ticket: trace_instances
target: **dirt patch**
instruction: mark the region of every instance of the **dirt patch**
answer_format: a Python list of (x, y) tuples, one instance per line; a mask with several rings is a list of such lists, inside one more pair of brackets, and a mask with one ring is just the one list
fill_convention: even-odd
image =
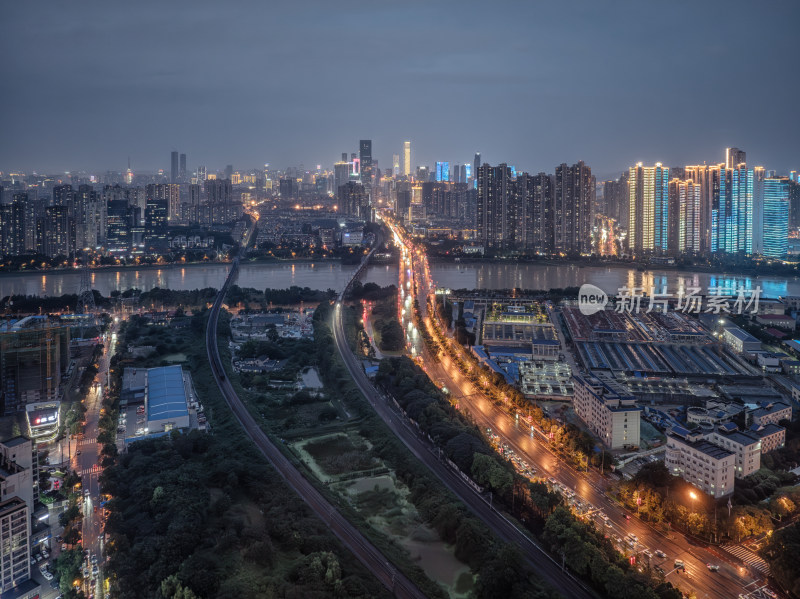
[(356, 444), (348, 437), (344, 435), (335, 435), (306, 442), (302, 447), (317, 463), (324, 472), (329, 475), (338, 475), (346, 473), (363, 471), (378, 466), (379, 462), (375, 458), (370, 456), (366, 444), (360, 443)]

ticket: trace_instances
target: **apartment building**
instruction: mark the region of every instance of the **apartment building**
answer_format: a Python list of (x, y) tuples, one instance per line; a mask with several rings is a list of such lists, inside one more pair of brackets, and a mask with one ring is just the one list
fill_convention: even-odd
[(760, 425), (777, 424), (782, 420), (787, 420), (791, 421), (792, 417), (792, 410), (791, 406), (780, 402), (760, 402), (760, 407), (752, 412), (752, 423)]
[(0, 502), (0, 592), (5, 596), (6, 591), (17, 588), (30, 579), (30, 516), (27, 504), (17, 496)]
[(592, 377), (583, 377), (575, 375), (573, 379), (574, 394), (573, 399), (576, 413), (609, 449), (620, 449), (628, 447), (638, 447), (640, 442), (641, 409), (636, 406), (636, 400), (633, 395), (607, 381)]
[(770, 424), (763, 425), (755, 424), (750, 428), (750, 433), (758, 437), (761, 441), (761, 455), (765, 454), (785, 446), (786, 429), (775, 424)]

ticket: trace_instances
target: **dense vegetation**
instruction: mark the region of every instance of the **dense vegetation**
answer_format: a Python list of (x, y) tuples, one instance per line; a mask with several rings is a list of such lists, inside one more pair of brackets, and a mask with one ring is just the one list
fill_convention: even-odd
[[(167, 334), (171, 337), (169, 349), (185, 353), (199, 395), (206, 408), (213, 433), (177, 434), (132, 444), (115, 462), (110, 455), (105, 458), (109, 466), (102, 476), (103, 492), (111, 495), (107, 531), (112, 537), (106, 548), (113, 595), (122, 599), (143, 597), (163, 599), (287, 597), (387, 597), (385, 590), (340, 544), (285, 484), (244, 436), (222, 401), (206, 363), (203, 333), (206, 314), (202, 312), (192, 317), (192, 326), (177, 330), (147, 325), (137, 319), (128, 324), (122, 337), (123, 341)], [(158, 365), (159, 356), (137, 362), (137, 366)], [(125, 358), (114, 363), (124, 368)]]
[(769, 539), (762, 551), (762, 555), (770, 565), (771, 574), (785, 590), (789, 591), (794, 597), (800, 597), (800, 567), (798, 567), (798, 557), (800, 553), (800, 523), (796, 522), (775, 532)]
[(563, 559), (566, 566), (583, 578), (590, 581), (599, 592), (608, 597), (621, 597), (677, 599), (681, 594), (651, 569), (640, 572), (633, 568), (594, 527), (579, 520), (562, 505), (560, 495), (550, 492), (545, 484), (530, 481), (518, 475), (510, 463), (499, 458), (477, 428), (453, 407), (419, 367), (407, 357), (382, 360), (376, 381), (397, 401), (400, 406), (463, 472), (470, 474), (475, 481), (493, 492), (498, 500), (550, 549), (556, 558)]

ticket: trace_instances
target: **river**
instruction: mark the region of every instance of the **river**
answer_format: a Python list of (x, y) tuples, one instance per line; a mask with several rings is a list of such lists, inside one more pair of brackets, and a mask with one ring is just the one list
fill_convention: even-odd
[[(432, 277), (440, 288), (495, 289), (519, 288), (544, 290), (592, 283), (613, 296), (623, 286), (648, 288), (654, 285), (660, 293), (666, 284), (668, 293), (675, 293), (680, 286), (699, 288), (703, 291), (715, 287), (752, 289), (760, 285), (763, 298), (800, 294), (800, 279), (795, 278), (713, 274), (663, 270), (639, 271), (633, 268), (583, 267), (572, 265), (549, 265), (502, 263), (432, 263)], [(191, 289), (221, 286), (229, 265), (215, 264), (94, 270), (91, 274), (91, 286), (107, 297), (114, 290), (123, 291), (130, 288), (148, 290), (157, 287), (175, 289)], [(259, 289), (295, 286), (339, 290), (356, 267), (332, 262), (246, 263), (241, 266), (237, 283), (241, 286)], [(58, 296), (79, 291), (80, 272), (57, 271), (49, 273), (23, 273), (0, 275), (0, 298), (13, 294)], [(369, 267), (363, 279), (381, 285), (396, 284), (398, 274), (397, 265), (375, 265)]]

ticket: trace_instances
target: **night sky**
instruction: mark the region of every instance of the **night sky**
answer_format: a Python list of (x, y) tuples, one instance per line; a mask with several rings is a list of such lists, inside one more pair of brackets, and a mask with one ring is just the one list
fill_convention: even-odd
[(551, 172), (556, 164), (584, 159), (601, 178), (641, 160), (675, 165), (722, 161), (726, 145), (746, 149), (749, 162), (784, 172), (800, 168), (799, 2), (495, 2), (448, 1), (200, 2), (59, 2), (4, 2), (0, 26), (0, 171), (124, 170), (129, 156), (134, 170), (168, 169), (171, 149), (187, 153), (190, 170), (203, 163), (212, 172), (232, 163), (237, 168), (332, 165), (344, 151), (357, 152), (359, 138), (372, 138), (374, 157), (386, 168), (405, 140), (412, 140), (413, 166), (441, 160), (470, 163), (476, 150), (490, 163), (507, 162), (520, 169)]

